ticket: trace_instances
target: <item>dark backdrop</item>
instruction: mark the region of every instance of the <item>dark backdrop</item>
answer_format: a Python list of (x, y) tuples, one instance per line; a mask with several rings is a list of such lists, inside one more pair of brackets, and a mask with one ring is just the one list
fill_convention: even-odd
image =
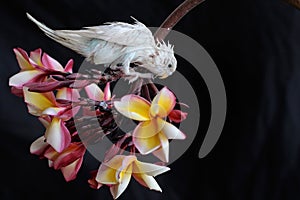
[[(157, 178), (163, 190), (162, 194), (145, 189), (133, 181), (120, 199), (166, 199), (177, 200), (186, 199), (219, 200), (228, 199), (235, 200), (300, 199), (300, 45), (300, 12), (282, 1), (258, 0), (229, 1), (215, 0), (208, 0), (181, 20), (175, 29), (196, 39), (208, 52), (216, 63), (222, 75), (225, 84), (228, 100), (228, 110), (226, 122), (223, 132), (215, 148), (206, 158), (199, 159), (197, 155), (205, 132), (200, 131), (192, 145), (182, 157), (171, 165), (172, 171)], [(43, 129), (37, 120), (28, 114), (26, 107), (21, 99), (10, 94), (8, 78), (19, 71), (12, 48), (17, 47), (30, 51), (40, 47), (60, 62), (65, 63), (72, 57), (76, 63), (81, 63), (82, 57), (47, 38), (24, 16), (27, 11), (51, 27), (59, 29), (77, 29), (83, 26), (97, 25), (107, 21), (130, 21), (129, 16), (134, 16), (149, 26), (158, 26), (181, 1), (177, 0), (143, 0), (101, 1), (103, 0), (68, 1), (64, 0), (43, 2), (30, 0), (10, 0), (0, 5), (0, 112), (0, 158), (1, 162), (0, 179), (0, 199), (28, 199), (32, 200), (49, 199), (110, 199), (109, 189), (92, 190), (87, 185), (88, 171), (99, 165), (88, 155), (77, 179), (69, 183), (64, 182), (61, 173), (48, 168), (45, 160), (42, 161), (29, 153), (29, 147), (32, 141), (42, 133)], [(204, 117), (200, 127), (204, 130), (208, 119)], [(189, 77), (196, 88), (198, 81)], [(205, 100), (200, 107), (205, 111)], [(179, 70), (184, 71), (183, 67), (179, 65)]]

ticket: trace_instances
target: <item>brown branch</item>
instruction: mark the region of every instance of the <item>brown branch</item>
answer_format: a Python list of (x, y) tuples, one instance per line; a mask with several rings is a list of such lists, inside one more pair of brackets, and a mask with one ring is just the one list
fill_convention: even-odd
[(176, 8), (167, 18), (161, 25), (154, 35), (156, 39), (161, 40), (162, 40), (167, 36), (170, 31), (181, 19), (183, 17), (195, 7), (201, 3), (205, 1), (206, 0), (186, 0)]
[(286, 2), (294, 6), (299, 9), (300, 9), (300, 0), (283, 0)]
[[(206, 0), (186, 0), (176, 8), (166, 19), (161, 25), (156, 32), (155, 31), (154, 37), (159, 40), (163, 40), (168, 34), (175, 25), (189, 12), (195, 7), (201, 3), (205, 1)], [(155, 85), (152, 81), (149, 81), (148, 85), (153, 91), (153, 92), (157, 93), (158, 91), (157, 87)]]

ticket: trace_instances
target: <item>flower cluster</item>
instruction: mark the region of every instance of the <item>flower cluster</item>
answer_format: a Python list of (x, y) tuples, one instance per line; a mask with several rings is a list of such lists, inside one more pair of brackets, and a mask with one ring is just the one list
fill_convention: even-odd
[[(73, 64), (72, 59), (64, 67), (40, 49), (33, 51), (28, 55), (23, 49), (17, 48), (14, 51), (21, 71), (10, 78), (9, 83), (13, 94), (24, 98), (29, 113), (37, 117), (45, 128), (44, 134), (34, 141), (29, 149), (31, 153), (47, 159), (49, 166), (61, 171), (66, 181), (74, 180), (82, 164), (87, 144), (96, 143), (105, 137), (109, 138), (112, 142), (111, 148), (106, 151), (105, 157), (98, 170), (92, 171), (88, 183), (93, 189), (98, 189), (104, 185), (108, 186), (114, 199), (118, 198), (124, 191), (132, 177), (142, 185), (152, 190), (162, 191), (154, 177), (169, 170), (165, 165), (169, 160), (169, 139), (182, 139), (186, 137), (173, 123), (179, 123), (187, 117), (187, 113), (180, 110), (174, 94), (165, 86), (159, 91), (154, 84), (143, 86), (136, 91), (117, 99), (111, 93), (110, 82), (115, 81), (124, 76), (121, 70), (110, 70), (109, 68), (102, 72), (97, 69), (92, 69), (85, 74), (72, 72)], [(135, 128), (128, 132), (122, 131), (115, 120), (117, 115), (131, 119), (137, 124)], [(139, 160), (142, 155), (154, 154), (163, 164), (146, 163)]]

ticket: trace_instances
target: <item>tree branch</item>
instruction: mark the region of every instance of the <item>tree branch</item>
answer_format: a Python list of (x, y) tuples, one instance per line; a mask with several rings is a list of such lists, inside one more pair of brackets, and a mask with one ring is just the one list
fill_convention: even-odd
[(286, 2), (294, 6), (299, 9), (300, 9), (300, 0), (283, 0)]
[(161, 25), (154, 35), (155, 38), (159, 40), (163, 40), (168, 34), (170, 31), (181, 19), (183, 17), (195, 7), (201, 3), (205, 1), (206, 0), (186, 0), (176, 8), (167, 18)]

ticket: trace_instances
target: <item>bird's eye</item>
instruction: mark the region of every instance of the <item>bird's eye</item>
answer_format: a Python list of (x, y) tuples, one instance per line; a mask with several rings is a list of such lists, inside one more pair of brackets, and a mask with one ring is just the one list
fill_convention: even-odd
[(171, 68), (172, 66), (172, 64), (169, 64), (168, 67)]

